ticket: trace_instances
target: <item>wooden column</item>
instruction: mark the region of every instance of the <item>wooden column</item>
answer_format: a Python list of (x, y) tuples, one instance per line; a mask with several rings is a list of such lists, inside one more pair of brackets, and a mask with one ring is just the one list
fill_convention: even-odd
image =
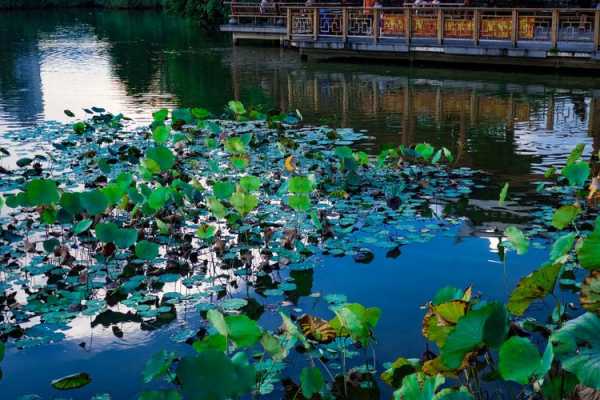
[(313, 40), (317, 42), (319, 30), (319, 10), (318, 8), (314, 8), (313, 11)]
[(551, 32), (551, 47), (552, 49), (556, 49), (558, 44), (558, 40), (559, 18), (559, 10), (557, 9), (553, 9), (552, 11)]
[(292, 12), (291, 8), (287, 8), (286, 10), (286, 14), (287, 26), (286, 24), (287, 30), (287, 36), (288, 40), (291, 40), (292, 36)]
[(480, 11), (479, 9), (475, 9), (473, 13), (473, 40), (475, 45), (479, 45), (480, 35), (480, 26), (481, 16)]
[(406, 7), (405, 10), (405, 18), (406, 22), (405, 27), (406, 30), (405, 35), (407, 45), (410, 46), (412, 31), (412, 11), (410, 7)]
[(596, 10), (595, 12), (594, 19), (594, 51), (597, 51), (600, 45), (600, 10)]
[(373, 23), (372, 27), (373, 31), (374, 42), (377, 43), (379, 37), (380, 25), (380, 9), (378, 8), (374, 8), (373, 10), (372, 8), (373, 16)]
[(342, 10), (342, 34), (344, 44), (347, 40), (348, 32), (348, 9), (344, 7)]
[(518, 18), (518, 13), (517, 9), (512, 9), (511, 39), (512, 43), (512, 47), (516, 47), (517, 46), (518, 34), (519, 23)]
[(437, 37), (438, 45), (442, 45), (443, 41), (444, 31), (444, 17), (443, 13), (442, 8), (438, 8), (437, 13)]

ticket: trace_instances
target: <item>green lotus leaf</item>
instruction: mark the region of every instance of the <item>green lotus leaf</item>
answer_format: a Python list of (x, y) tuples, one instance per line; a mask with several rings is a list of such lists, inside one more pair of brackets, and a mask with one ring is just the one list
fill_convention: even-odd
[(142, 240), (136, 244), (135, 251), (135, 255), (140, 259), (149, 261), (154, 260), (158, 256), (159, 252), (159, 244), (151, 242), (146, 240)]
[(138, 400), (181, 400), (181, 396), (178, 391), (174, 389), (169, 390), (147, 391), (143, 391), (138, 398)]
[(170, 134), (170, 128), (164, 125), (159, 125), (153, 129), (152, 136), (155, 142), (159, 144), (163, 144), (168, 141)]
[(300, 378), (301, 388), (303, 396), (308, 399), (312, 398), (316, 394), (318, 394), (325, 384), (325, 382), (320, 369), (317, 367), (306, 367), (301, 370)]
[(210, 225), (206, 224), (203, 224), (197, 229), (196, 234), (199, 238), (204, 239), (209, 239), (215, 236), (217, 230), (215, 226)]
[(529, 246), (529, 241), (521, 230), (513, 226), (508, 226), (504, 233), (510, 243), (514, 248), (519, 255), (525, 254), (528, 250)]
[(567, 205), (561, 207), (554, 212), (552, 219), (552, 225), (556, 228), (561, 230), (568, 226), (573, 222), (580, 212), (581, 208), (575, 205)]
[(509, 187), (509, 183), (507, 181), (503, 186), (499, 195), (499, 200), (498, 202), (500, 206), (503, 206), (505, 202), (508, 192)]
[(228, 181), (217, 181), (212, 185), (214, 195), (217, 199), (221, 200), (225, 200), (229, 199), (235, 190), (235, 186), (232, 182)]
[(560, 360), (563, 369), (576, 375), (580, 383), (586, 386), (599, 390), (600, 388), (600, 334), (600, 317), (589, 312), (565, 323), (562, 328), (552, 334), (550, 340), (553, 346), (556, 357)]
[(167, 350), (161, 350), (160, 352), (153, 354), (151, 358), (146, 362), (144, 369), (142, 373), (144, 382), (148, 383), (152, 381), (165, 375), (169, 370), (173, 362), (177, 357), (176, 353), (165, 351)]
[(204, 337), (200, 340), (195, 341), (192, 346), (196, 352), (201, 353), (208, 350), (217, 350), (223, 352), (227, 352), (227, 338), (220, 334), (213, 334)]
[(260, 188), (261, 184), (260, 180), (258, 177), (249, 175), (250, 176), (244, 176), (240, 179), (239, 186), (247, 193), (253, 192), (258, 190)]
[(342, 159), (346, 159), (354, 157), (353, 156), (353, 152), (351, 148), (347, 146), (340, 146), (335, 148), (335, 154), (338, 158)]
[(224, 148), (228, 153), (236, 155), (245, 154), (247, 151), (246, 146), (244, 142), (241, 137), (237, 136), (233, 136), (226, 139), (224, 144)]
[(241, 192), (236, 192), (230, 197), (230, 202), (236, 210), (240, 215), (244, 216), (254, 210), (258, 205), (258, 198), (254, 195)]
[(562, 169), (562, 175), (568, 179), (570, 185), (573, 186), (580, 187), (584, 185), (590, 173), (590, 167), (588, 163), (583, 161), (580, 161), (569, 164)]
[(311, 181), (308, 177), (302, 176), (293, 176), (288, 181), (288, 192), (296, 194), (307, 194), (313, 191), (313, 185)]
[(191, 113), (194, 118), (198, 120), (203, 120), (209, 117), (210, 113), (207, 109), (203, 108), (191, 108)]
[(51, 238), (51, 239), (46, 240), (43, 242), (43, 246), (44, 250), (48, 253), (53, 253), (56, 248), (60, 246), (60, 242), (59, 240), (55, 238)]
[(560, 272), (562, 267), (560, 263), (552, 264), (545, 264), (545, 265), (521, 279), (511, 294), (508, 301), (507, 306), (510, 312), (516, 315), (522, 315), (527, 309), (533, 301), (542, 299), (548, 295), (553, 291)]
[(492, 302), (482, 305), (477, 309), (472, 310), (459, 320), (455, 328), (449, 335), (444, 345), (441, 350), (442, 363), (449, 369), (456, 369), (460, 368), (467, 354), (486, 344), (496, 348), (502, 342), (508, 331), (508, 318), (504, 305), (496, 302)]
[(427, 143), (420, 143), (415, 146), (415, 152), (420, 155), (423, 159), (428, 160), (431, 158), (434, 153), (434, 147)]
[(185, 357), (179, 362), (176, 372), (177, 377), (181, 385), (181, 390), (185, 398), (189, 400), (225, 400), (233, 398), (237, 398), (249, 393), (255, 387), (255, 370), (253, 366), (249, 365), (243, 354), (239, 353), (230, 359), (222, 352), (217, 350), (207, 350), (196, 356), (192, 357)]
[(249, 347), (257, 343), (260, 339), (262, 335), (262, 331), (256, 321), (252, 320), (245, 315), (231, 315), (224, 318), (227, 325), (229, 334), (228, 336), (239, 348)]
[(153, 113), (152, 115), (155, 122), (163, 122), (168, 118), (169, 112), (168, 110), (163, 108), (163, 109), (160, 110)]
[(63, 192), (59, 202), (60, 206), (70, 214), (75, 215), (79, 214), (82, 210), (80, 195), (80, 193)]
[(542, 359), (537, 347), (530, 342), (527, 338), (519, 337), (512, 337), (502, 344), (499, 354), (499, 370), (503, 379), (517, 382), (523, 384), (529, 383), (531, 378), (536, 370), (538, 369)]
[(578, 260), (582, 267), (591, 270), (600, 269), (600, 216), (596, 221), (594, 231), (584, 239), (581, 246), (577, 250), (577, 254)]
[(570, 233), (560, 237), (554, 242), (551, 250), (550, 259), (553, 262), (559, 258), (569, 253), (573, 247), (576, 237), (576, 233)]
[(583, 152), (585, 148), (585, 144), (579, 142), (571, 152), (568, 157), (566, 161), (567, 166), (572, 164), (580, 160), (583, 154)]
[(95, 215), (102, 214), (108, 208), (109, 204), (109, 200), (107, 196), (99, 190), (92, 190), (94, 191), (85, 192), (81, 193), (80, 198), (81, 205), (84, 210), (90, 215)]
[(148, 149), (146, 153), (146, 157), (151, 160), (155, 162), (159, 167), (161, 172), (167, 171), (172, 168), (175, 163), (175, 157), (171, 150), (166, 147), (161, 145), (156, 146)]
[(138, 233), (136, 229), (132, 228), (118, 228), (114, 234), (113, 241), (117, 247), (125, 249), (128, 248), (136, 243), (138, 238)]
[(91, 379), (90, 375), (84, 372), (81, 372), (56, 379), (51, 382), (52, 387), (58, 390), (68, 390), (77, 389), (87, 385), (91, 383)]
[(438, 305), (454, 300), (465, 300), (464, 298), (465, 292), (461, 289), (456, 288), (454, 287), (449, 286), (441, 288), (437, 291), (432, 300), (432, 305)]
[(442, 375), (438, 375), (431, 377), (421, 372), (417, 372), (404, 377), (402, 382), (402, 386), (394, 392), (394, 400), (434, 400), (436, 395), (436, 391), (445, 383), (445, 379)]
[(60, 197), (57, 187), (57, 183), (53, 180), (41, 179), (33, 179), (26, 184), (24, 189), (25, 197), (27, 204), (35, 206), (50, 205), (57, 203)]
[(356, 303), (349, 303), (332, 309), (336, 315), (334, 319), (330, 321), (330, 325), (335, 329), (338, 335), (349, 335), (355, 340), (359, 341), (365, 346), (371, 337), (371, 333), (377, 324), (381, 314), (381, 310), (376, 307), (367, 308), (360, 304)]
[(166, 204), (173, 196), (173, 190), (168, 187), (159, 187), (152, 191), (152, 192), (148, 198), (148, 206), (154, 210), (159, 210), (163, 208)]
[(239, 101), (233, 101), (233, 100), (228, 102), (228, 107), (231, 112), (237, 115), (241, 115), (246, 113), (246, 110), (243, 104)]
[(298, 212), (305, 212), (309, 210), (311, 206), (311, 202), (310, 197), (306, 194), (299, 194), (295, 195), (290, 195), (288, 198), (288, 205), (293, 209)]
[(208, 207), (213, 215), (217, 218), (223, 218), (227, 215), (227, 210), (223, 204), (215, 197), (211, 197), (207, 199), (208, 205)]

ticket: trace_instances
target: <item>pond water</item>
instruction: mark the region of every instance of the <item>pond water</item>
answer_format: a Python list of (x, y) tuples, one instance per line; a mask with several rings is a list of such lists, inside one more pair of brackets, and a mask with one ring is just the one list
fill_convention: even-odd
[[(375, 250), (375, 260), (367, 265), (355, 263), (350, 257), (325, 256), (313, 273), (298, 273), (304, 287), (297, 305), (306, 310), (325, 307), (307, 293), (344, 293), (350, 300), (382, 308), (382, 318), (377, 330), (377, 359), (380, 364), (401, 355), (417, 357), (425, 350), (420, 324), (424, 311), (420, 308), (441, 286), (473, 287), (492, 299), (504, 299), (520, 278), (544, 261), (547, 250), (534, 248), (523, 257), (510, 257), (504, 265), (498, 255), (499, 234), (508, 223), (525, 223), (536, 198), (534, 185), (547, 167), (560, 164), (576, 143), (587, 143), (587, 153), (600, 150), (600, 78), (414, 68), (400, 66), (339, 63), (315, 64), (302, 62), (296, 52), (268, 47), (231, 47), (226, 37), (205, 35), (193, 22), (153, 13), (76, 11), (72, 12), (0, 13), (0, 145), (11, 148), (12, 142), (4, 133), (51, 120), (66, 121), (65, 108), (83, 116), (82, 108), (98, 106), (127, 115), (140, 123), (151, 122), (151, 113), (162, 107), (202, 106), (219, 113), (230, 99), (282, 110), (300, 110), (306, 122), (365, 130), (374, 139), (363, 146), (372, 151), (387, 143), (408, 145), (421, 142), (451, 148), (459, 164), (480, 170), (490, 177), (469, 198), (456, 204), (454, 213), (469, 220), (446, 233), (433, 235), (430, 241), (402, 246), (400, 256), (389, 258), (384, 250)], [(19, 350), (9, 346), (0, 383), (1, 398), (12, 399), (29, 393), (48, 398), (63, 396), (48, 385), (52, 379), (78, 371), (90, 372), (93, 383), (66, 396), (84, 400), (96, 393), (110, 393), (113, 399), (131, 399), (144, 387), (140, 373), (147, 358), (162, 347), (189, 351), (189, 345), (175, 343), (173, 336), (184, 329), (197, 329), (201, 321), (194, 308), (178, 310), (177, 320), (160, 329), (147, 330), (138, 322), (116, 321), (124, 336), (114, 336), (111, 324), (92, 323), (94, 317), (76, 318), (60, 342)], [(499, 189), (504, 182), (511, 182), (509, 208), (496, 208)], [(174, 284), (173, 291), (186, 291)]]

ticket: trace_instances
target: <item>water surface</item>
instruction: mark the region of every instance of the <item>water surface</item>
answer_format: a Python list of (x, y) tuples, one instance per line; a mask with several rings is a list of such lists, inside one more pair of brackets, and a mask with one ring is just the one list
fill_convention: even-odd
[[(491, 178), (468, 199), (456, 204), (456, 213), (470, 218), (461, 226), (428, 242), (406, 245), (397, 259), (377, 250), (374, 262), (368, 265), (355, 264), (351, 258), (324, 257), (321, 267), (302, 276), (306, 293), (343, 293), (352, 301), (383, 308), (383, 316), (377, 332), (379, 362), (394, 360), (397, 355), (419, 356), (425, 347), (420, 332), (421, 306), (443, 285), (473, 286), (490, 298), (504, 299), (520, 277), (540, 264), (546, 251), (533, 248), (525, 257), (511, 257), (505, 266), (498, 260), (499, 233), (508, 222), (526, 222), (527, 204), (533, 204), (533, 184), (548, 166), (559, 165), (575, 143), (587, 143), (587, 154), (600, 150), (600, 78), (414, 68), (401, 66), (336, 63), (321, 64), (303, 63), (294, 51), (263, 47), (231, 47), (227, 37), (203, 33), (195, 23), (150, 12), (48, 11), (0, 14), (0, 144), (10, 147), (5, 131), (28, 128), (49, 120), (67, 121), (63, 109), (71, 109), (83, 118), (82, 107), (101, 106), (115, 113), (121, 112), (141, 123), (149, 122), (151, 112), (163, 107), (202, 106), (219, 113), (227, 101), (234, 98), (265, 109), (300, 110), (308, 123), (367, 130), (374, 139), (364, 146), (373, 151), (387, 143), (408, 145), (425, 141), (450, 148), (460, 164), (481, 170)], [(173, 342), (172, 336), (183, 329), (197, 329), (201, 322), (197, 311), (178, 310), (178, 320), (158, 330), (146, 331), (139, 322), (118, 322), (124, 338), (114, 336), (110, 325), (92, 324), (93, 318), (76, 318), (61, 342), (22, 350), (10, 348), (2, 366), (4, 375), (0, 390), (7, 399), (34, 392), (47, 399), (61, 395), (49, 386), (50, 379), (78, 371), (90, 372), (94, 383), (68, 396), (85, 400), (95, 393), (110, 393), (114, 399), (132, 399), (144, 386), (139, 373), (149, 355), (163, 347), (189, 351), (189, 346)], [(496, 208), (499, 185), (511, 181), (511, 210)], [(308, 296), (301, 296), (298, 304), (306, 310), (325, 308)], [(263, 317), (267, 324), (275, 322), (269, 314)], [(186, 291), (181, 286), (171, 290)]]

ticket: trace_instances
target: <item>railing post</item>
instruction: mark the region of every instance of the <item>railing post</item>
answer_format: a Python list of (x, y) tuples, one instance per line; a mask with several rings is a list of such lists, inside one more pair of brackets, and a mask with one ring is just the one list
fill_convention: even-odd
[(345, 6), (342, 10), (342, 33), (343, 43), (347, 42), (348, 30), (348, 10)]
[(286, 14), (287, 26), (286, 24), (287, 31), (287, 35), (288, 41), (291, 41), (292, 37), (292, 12), (291, 8), (287, 8), (286, 10)]
[(519, 25), (518, 20), (518, 13), (517, 9), (512, 9), (512, 18), (511, 35), (512, 47), (516, 47), (517, 45)]
[(598, 49), (600, 45), (600, 10), (596, 10), (595, 12), (594, 19), (594, 51), (598, 51)]
[(317, 42), (319, 30), (319, 9), (315, 7), (314, 9), (313, 7), (313, 40)]
[(373, 13), (373, 32), (374, 42), (377, 43), (379, 37), (380, 25), (380, 20), (379, 22), (380, 16), (380, 12), (379, 8), (374, 8), (372, 9)]
[(444, 17), (443, 12), (441, 6), (437, 11), (437, 39), (438, 45), (442, 45), (443, 41), (444, 29)]
[(551, 47), (552, 49), (556, 49), (558, 44), (558, 40), (559, 20), (559, 10), (557, 9), (553, 9), (552, 11), (551, 32)]
[(405, 31), (406, 29), (405, 36), (407, 45), (410, 46), (412, 31), (412, 14), (410, 6), (405, 8)]
[(480, 35), (480, 26), (481, 16), (480, 11), (479, 9), (475, 9), (473, 13), (473, 40), (475, 45), (477, 46), (479, 45)]

